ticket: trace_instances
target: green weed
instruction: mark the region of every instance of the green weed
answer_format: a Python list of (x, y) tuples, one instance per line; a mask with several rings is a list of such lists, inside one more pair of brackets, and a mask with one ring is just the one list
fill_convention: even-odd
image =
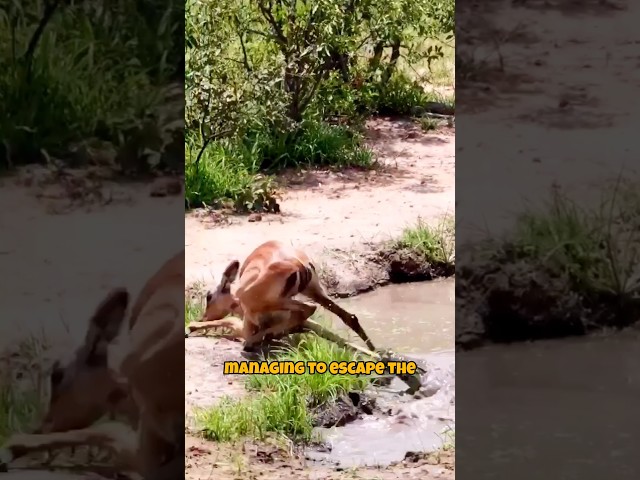
[(362, 139), (360, 135), (343, 127), (309, 121), (292, 131), (257, 130), (248, 132), (243, 140), (211, 142), (203, 153), (198, 164), (194, 163), (200, 149), (197, 141), (191, 140), (186, 147), (185, 186), (187, 207), (192, 208), (204, 205), (215, 207), (228, 206), (237, 212), (277, 212), (278, 189), (271, 172), (284, 169), (316, 166), (335, 167), (355, 166), (368, 168), (372, 163), (372, 152), (362, 146)]
[(347, 167), (351, 166), (364, 167), (370, 167), (372, 160), (372, 151), (362, 146), (362, 135), (343, 126), (330, 125), (322, 122), (308, 121), (302, 123), (299, 128), (290, 132), (257, 134), (252, 146), (258, 153), (261, 159), (261, 168), (272, 170), (280, 170), (286, 168), (315, 167)]
[(73, 144), (95, 137), (119, 145), (127, 140), (129, 130), (139, 125), (149, 113), (157, 107), (162, 98), (162, 88), (176, 73), (175, 66), (163, 60), (170, 51), (178, 52), (177, 31), (182, 13), (177, 7), (169, 6), (166, 11), (144, 9), (146, 1), (135, 6), (123, 4), (110, 15), (101, 15), (80, 5), (62, 3), (46, 25), (32, 52), (28, 48), (43, 14), (43, 2), (28, 1), (15, 5), (0, 16), (0, 111), (0, 128), (2, 139), (9, 150), (4, 167), (41, 160), (40, 149), (69, 160)]
[(38, 337), (32, 336), (21, 341), (15, 346), (0, 353), (0, 362), (2, 366), (0, 373), (0, 443), (12, 434), (28, 431), (41, 417), (44, 403), (43, 398), (44, 392), (43, 387), (49, 379), (41, 364), (44, 351), (47, 347), (46, 343)]
[(625, 295), (640, 287), (636, 272), (640, 263), (640, 238), (635, 227), (626, 221), (626, 214), (638, 208), (637, 198), (632, 193), (636, 187), (618, 184), (606, 194), (597, 208), (584, 208), (557, 189), (553, 189), (551, 199), (542, 210), (530, 209), (518, 217), (515, 231), (508, 244), (518, 255), (534, 259), (550, 270), (565, 274), (577, 285), (592, 291), (606, 292), (617, 295)]
[(399, 239), (394, 242), (394, 248), (400, 249), (404, 248), (416, 252), (432, 264), (450, 264), (454, 262), (455, 252), (455, 228), (453, 216), (445, 216), (434, 226), (430, 225), (421, 219), (418, 219), (417, 224), (406, 228), (402, 233)]
[(185, 199), (187, 208), (193, 208), (203, 206), (219, 207), (228, 206), (238, 211), (255, 210), (268, 210), (273, 207), (273, 203), (278, 193), (271, 177), (259, 174), (255, 153), (237, 146), (213, 141), (203, 153), (198, 164), (195, 163), (199, 148), (191, 141), (186, 147), (185, 182)]
[(197, 301), (194, 301), (190, 299), (186, 299), (185, 304), (185, 326), (193, 322), (200, 321), (204, 312), (204, 308), (201, 302)]

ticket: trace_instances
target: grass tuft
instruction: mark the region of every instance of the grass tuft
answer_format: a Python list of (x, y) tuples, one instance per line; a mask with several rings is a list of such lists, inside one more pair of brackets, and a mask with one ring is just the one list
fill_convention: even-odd
[(405, 228), (399, 239), (394, 242), (393, 247), (396, 249), (407, 249), (417, 253), (428, 261), (433, 264), (453, 264), (455, 257), (455, 228), (453, 216), (446, 215), (434, 226), (430, 225), (423, 220), (419, 218), (415, 226)]
[(508, 244), (513, 248), (517, 256), (533, 259), (550, 270), (566, 275), (579, 287), (594, 292), (602, 292), (622, 296), (638, 290), (640, 286), (638, 275), (640, 268), (640, 238), (635, 227), (625, 219), (626, 212), (638, 208), (633, 203), (633, 196), (629, 194), (634, 187), (617, 184), (613, 189), (605, 194), (598, 207), (589, 209), (581, 207), (558, 189), (554, 189), (550, 200), (542, 211), (529, 210), (518, 218), (515, 233)]
[(200, 149), (198, 141), (190, 139), (186, 147), (186, 159), (185, 186), (187, 208), (194, 208), (202, 206), (222, 207), (227, 206), (238, 212), (261, 211), (273, 211), (273, 205), (278, 196), (278, 189), (272, 173), (288, 168), (331, 167), (370, 167), (373, 162), (373, 153), (364, 146), (362, 136), (344, 127), (309, 121), (292, 132), (277, 132), (269, 130), (249, 131), (242, 140), (211, 142), (196, 166), (195, 161)]
[(33, 336), (25, 339), (12, 348), (6, 350), (0, 354), (0, 442), (5, 441), (11, 434), (28, 431), (41, 418), (43, 406), (44, 388), (48, 379), (42, 364), (43, 353), (47, 347), (45, 342), (40, 338)]

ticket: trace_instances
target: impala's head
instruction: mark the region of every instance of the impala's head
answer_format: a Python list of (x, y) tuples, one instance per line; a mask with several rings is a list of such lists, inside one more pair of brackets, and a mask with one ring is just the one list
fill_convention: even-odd
[(42, 433), (58, 432), (87, 427), (105, 415), (111, 405), (126, 395), (122, 388), (117, 383), (115, 374), (108, 368), (108, 346), (117, 337), (124, 319), (129, 301), (129, 293), (125, 290), (119, 289), (111, 292), (99, 306), (90, 320), (87, 332), (83, 343), (76, 351), (70, 361), (64, 362), (59, 361), (54, 364), (50, 377), (50, 400), (44, 420), (37, 432)]
[(215, 290), (206, 292), (206, 305), (203, 317), (203, 321), (211, 321), (221, 319), (231, 314), (240, 314), (240, 308), (238, 300), (231, 292), (231, 285), (236, 280), (240, 266), (240, 264), (237, 260), (230, 263), (223, 272), (221, 279)]

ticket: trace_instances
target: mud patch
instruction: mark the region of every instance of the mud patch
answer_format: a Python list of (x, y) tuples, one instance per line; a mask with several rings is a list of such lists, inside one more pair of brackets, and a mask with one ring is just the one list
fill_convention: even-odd
[(332, 428), (333, 427), (341, 427), (358, 419), (365, 415), (373, 415), (374, 411), (378, 411), (376, 404), (375, 397), (371, 394), (355, 392), (350, 392), (339, 397), (333, 403), (320, 406), (312, 413), (314, 427)]
[(408, 454), (407, 458), (385, 468), (367, 467), (351, 470), (336, 467), (321, 465), (307, 461), (302, 453), (296, 449), (292, 450), (274, 444), (266, 443), (247, 442), (231, 445), (209, 443), (195, 437), (187, 437), (186, 441), (187, 445), (185, 463), (185, 479), (192, 480), (207, 478), (214, 478), (218, 480), (235, 480), (239, 478), (250, 480), (287, 480), (293, 478), (304, 480), (344, 480), (358, 478), (382, 480), (412, 479), (419, 478), (426, 480), (440, 479), (447, 480), (453, 479), (455, 475), (455, 451), (451, 450), (428, 454)]
[[(241, 356), (242, 344), (223, 339), (200, 337), (189, 337), (185, 342), (185, 409), (190, 417), (195, 407), (204, 408), (213, 406), (225, 395), (237, 397), (245, 394), (244, 382), (241, 376), (223, 375), (223, 365), (225, 361), (241, 361), (246, 360)], [(193, 419), (190, 419), (187, 426), (193, 428)]]
[(429, 280), (442, 277), (449, 277), (455, 273), (455, 267), (453, 263), (437, 262), (432, 262), (423, 255), (417, 252), (405, 248), (397, 250), (386, 247), (380, 250), (377, 255), (384, 267), (389, 277), (390, 283), (403, 283)]
[(367, 244), (360, 248), (349, 251), (339, 250), (333, 250), (326, 254), (319, 266), (319, 275), (329, 295), (340, 298), (344, 298), (367, 292), (384, 285), (399, 283), (417, 282), (449, 277), (455, 274), (455, 263), (432, 262), (419, 252), (404, 248), (399, 249), (389, 245), (387, 241), (379, 244)]
[(374, 407), (369, 415), (363, 415), (339, 428), (316, 428), (317, 432), (324, 440), (324, 449), (313, 448), (306, 451), (307, 458), (325, 464), (333, 464), (344, 468), (391, 465), (406, 458), (412, 452), (432, 452), (440, 450), (447, 442), (446, 438), (455, 421), (455, 374), (453, 351), (425, 356), (416, 355), (414, 359), (426, 371), (422, 376), (422, 387), (414, 394), (406, 394), (406, 386), (399, 379), (393, 379), (389, 385), (383, 388), (370, 385), (365, 392), (366, 398), (375, 398)]
[(500, 343), (555, 338), (580, 335), (608, 328), (623, 328), (637, 321), (640, 316), (640, 301), (631, 297), (622, 297), (603, 292), (594, 291), (578, 284), (566, 273), (543, 267), (538, 261), (518, 257), (507, 252), (490, 260), (472, 263), (469, 267), (461, 268), (456, 277), (456, 346), (463, 348), (477, 347), (487, 341)]

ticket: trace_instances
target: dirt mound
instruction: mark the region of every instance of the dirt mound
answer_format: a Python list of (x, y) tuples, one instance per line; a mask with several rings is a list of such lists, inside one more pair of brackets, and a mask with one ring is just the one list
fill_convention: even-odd
[(455, 267), (452, 263), (438, 262), (431, 262), (423, 255), (415, 251), (406, 248), (398, 249), (393, 249), (386, 246), (381, 248), (377, 255), (384, 267), (388, 276), (390, 283), (404, 283), (408, 282), (430, 280), (441, 277), (447, 277), (453, 275), (455, 271)]
[(331, 403), (320, 406), (316, 410), (312, 412), (313, 418), (313, 425), (316, 427), (323, 427), (327, 428), (336, 427), (341, 427), (360, 418), (364, 415), (372, 415), (377, 408), (375, 398), (369, 394), (354, 392), (350, 392), (341, 396)]
[(640, 301), (630, 298), (621, 298), (605, 292), (595, 291), (577, 283), (564, 272), (551, 270), (531, 260), (515, 257), (506, 253), (489, 260), (475, 263), (460, 269), (456, 277), (456, 347), (473, 348), (487, 341), (498, 342), (511, 342), (581, 335), (605, 328), (621, 328), (636, 322), (640, 315)]
[[(420, 253), (407, 248), (400, 248), (390, 245), (388, 241), (375, 244), (369, 243), (360, 248), (348, 251), (338, 249), (325, 252), (320, 269), (320, 277), (329, 295), (340, 298), (349, 297), (370, 291), (378, 287), (390, 284), (424, 281), (451, 276), (455, 273), (455, 263), (431, 262)], [(349, 258), (348, 262), (343, 261), (345, 257)]]

